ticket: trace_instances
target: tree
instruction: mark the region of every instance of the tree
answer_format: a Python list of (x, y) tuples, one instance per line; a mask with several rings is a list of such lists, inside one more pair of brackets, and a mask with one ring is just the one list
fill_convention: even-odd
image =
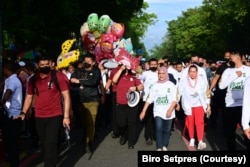
[[(151, 24), (156, 16), (153, 14), (147, 14), (142, 10), (149, 6), (145, 3), (143, 3), (143, 0), (108, 0), (104, 1), (98, 0), (85, 1), (77, 0), (39, 0), (35, 1), (27, 0), (18, 1), (14, 0), (3, 0), (4, 8), (4, 16), (3, 27), (8, 37), (13, 37), (17, 45), (17, 53), (24, 49), (31, 49), (36, 47), (47, 50), (53, 55), (56, 56), (61, 52), (61, 43), (69, 38), (69, 32), (76, 32), (77, 37), (80, 35), (79, 30), (82, 23), (86, 22), (88, 15), (92, 13), (96, 13), (100, 16), (105, 14), (110, 16), (111, 19), (117, 22), (124, 23), (126, 26), (125, 37), (133, 37), (133, 45), (136, 47), (145, 48), (143, 44), (139, 40), (146, 30), (149, 24)], [(133, 29), (137, 25), (142, 25), (142, 29)]]
[(223, 54), (226, 50), (238, 50), (246, 53), (250, 52), (249, 48), (250, 38), (250, 31), (248, 28), (250, 25), (250, 1), (240, 0), (237, 1), (233, 0), (204, 0), (202, 6), (198, 8), (192, 8), (185, 11), (175, 20), (170, 21), (167, 26), (168, 30), (162, 43), (162, 44), (155, 49), (153, 49), (153, 55), (159, 54), (159, 51), (163, 51), (167, 54), (173, 57), (173, 59), (179, 59), (188, 58), (192, 54), (196, 53), (197, 54), (202, 55), (208, 59), (220, 59)]

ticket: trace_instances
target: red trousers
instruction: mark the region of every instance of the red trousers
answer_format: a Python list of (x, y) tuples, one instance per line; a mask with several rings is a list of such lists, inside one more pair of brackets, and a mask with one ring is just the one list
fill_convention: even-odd
[(192, 115), (186, 115), (185, 122), (185, 124), (188, 130), (189, 136), (191, 138), (196, 138), (194, 137), (195, 133), (195, 129), (196, 127), (196, 132), (198, 141), (203, 140), (204, 134), (204, 110), (202, 106), (198, 107), (192, 107)]

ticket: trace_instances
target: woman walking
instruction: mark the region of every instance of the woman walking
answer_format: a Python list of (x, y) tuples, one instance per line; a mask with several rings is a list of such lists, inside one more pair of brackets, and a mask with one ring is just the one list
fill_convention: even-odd
[(164, 67), (160, 67), (158, 71), (158, 79), (157, 83), (154, 84), (149, 91), (149, 95), (146, 101), (142, 111), (140, 115), (140, 120), (143, 120), (146, 114), (147, 108), (149, 107), (150, 103), (154, 103), (153, 112), (154, 117), (155, 121), (156, 143), (157, 151), (167, 151), (167, 146), (168, 146), (171, 133), (171, 130), (173, 118), (175, 118), (175, 114), (174, 110), (177, 103), (177, 89), (176, 85), (169, 81), (167, 69)]
[(189, 136), (190, 138), (189, 146), (195, 146), (195, 133), (196, 131), (198, 142), (198, 150), (202, 150), (206, 148), (206, 144), (203, 140), (204, 134), (204, 113), (208, 112), (208, 113), (212, 112), (210, 110), (210, 97), (208, 89), (209, 87), (206, 80), (207, 79), (202, 76), (198, 75), (198, 67), (195, 65), (191, 65), (188, 69), (188, 74), (181, 79), (178, 89), (180, 94), (180, 97), (182, 97), (182, 105), (184, 112), (186, 116), (185, 121), (185, 126), (187, 127)]

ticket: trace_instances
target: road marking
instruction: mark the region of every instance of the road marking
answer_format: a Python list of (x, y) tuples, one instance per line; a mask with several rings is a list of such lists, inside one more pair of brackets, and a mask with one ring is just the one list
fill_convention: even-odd
[(181, 137), (184, 142), (186, 146), (189, 151), (197, 151), (196, 147), (193, 147), (189, 146), (189, 142), (187, 138), (189, 138), (185, 135), (186, 129), (187, 128), (185, 128), (181, 125), (177, 119), (176, 118), (175, 123), (176, 127), (181, 135)]

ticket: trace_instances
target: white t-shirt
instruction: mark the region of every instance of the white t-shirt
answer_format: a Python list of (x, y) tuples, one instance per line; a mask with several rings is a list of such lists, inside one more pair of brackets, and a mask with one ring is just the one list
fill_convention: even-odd
[[(194, 88), (188, 85), (185, 85), (189, 88), (187, 89), (190, 95), (189, 98), (190, 96), (189, 102), (190, 100), (190, 105), (191, 107), (195, 107), (202, 106), (198, 92), (199, 91), (198, 89), (198, 85), (195, 87)], [(195, 85), (195, 80), (194, 80), (190, 78), (186, 78), (189, 80), (190, 84)]]
[(243, 99), (242, 114), (241, 122), (242, 124), (243, 130), (250, 128), (249, 124), (250, 122), (250, 77), (247, 77), (244, 84), (244, 94)]
[(140, 76), (139, 74), (138, 79), (139, 79), (143, 82), (144, 88), (142, 96), (143, 94), (143, 101), (146, 101), (147, 96), (148, 98), (149, 91), (153, 84), (155, 84), (158, 80), (158, 71), (152, 72), (154, 71), (148, 70), (150, 71), (144, 71)]
[(177, 82), (177, 85), (179, 83), (182, 76), (182, 71), (180, 72), (177, 71), (175, 74), (175, 76), (174, 76)]
[[(205, 112), (206, 112), (207, 106), (207, 104), (210, 104), (210, 98), (208, 92), (209, 87), (208, 84), (207, 79), (206, 79), (200, 75), (198, 75), (197, 82), (195, 88), (191, 88), (194, 87), (194, 81), (189, 80), (189, 76), (183, 77), (180, 82), (178, 86), (179, 99), (181, 97), (182, 108), (183, 108), (185, 115), (192, 115), (192, 107), (202, 106), (204, 111)], [(192, 86), (193, 87), (189, 86), (189, 81), (191, 82)]]
[[(104, 88), (106, 85), (111, 72), (108, 70), (109, 71), (105, 70), (101, 70), (101, 75)], [(110, 94), (111, 93), (109, 88), (106, 92), (106, 94)], [(100, 87), (98, 87), (99, 91), (100, 95), (101, 94), (101, 90)]]
[(147, 102), (152, 103), (153, 101), (154, 105), (153, 111), (154, 117), (160, 117), (165, 120), (167, 120), (175, 118), (175, 113), (174, 109), (170, 118), (167, 118), (166, 116), (167, 110), (168, 110), (172, 103), (172, 102), (177, 101), (177, 86), (170, 81), (168, 81), (164, 83), (156, 83), (151, 87), (148, 99), (147, 98)]
[(171, 66), (169, 66), (167, 70), (168, 70), (168, 73), (172, 74), (174, 77), (177, 82), (178, 77), (177, 79), (177, 70), (175, 69)]
[[(219, 87), (220, 89), (224, 89), (227, 88), (226, 99), (225, 97), (226, 107), (229, 107), (242, 106), (243, 102), (243, 92), (245, 79), (249, 76), (250, 76), (250, 67), (243, 65), (239, 68), (227, 68), (223, 73), (221, 77), (221, 79), (219, 83)], [(237, 76), (236, 71), (241, 71), (242, 73), (243, 74), (239, 77)]]

